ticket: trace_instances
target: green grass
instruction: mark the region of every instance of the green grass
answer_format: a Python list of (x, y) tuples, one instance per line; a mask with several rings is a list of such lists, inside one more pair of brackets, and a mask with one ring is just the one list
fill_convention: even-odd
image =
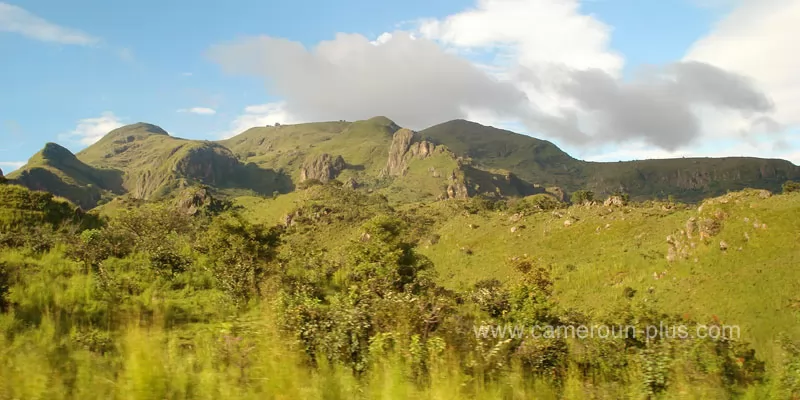
[[(741, 325), (743, 339), (752, 342), (762, 357), (772, 361), (779, 333), (800, 339), (800, 314), (796, 284), (800, 279), (800, 213), (800, 195), (777, 195), (763, 200), (757, 190), (732, 194), (705, 203), (701, 213), (697, 208), (664, 210), (662, 206), (610, 208), (599, 206), (574, 206), (567, 209), (524, 216), (517, 222), (511, 222), (512, 212), (484, 212), (477, 214), (457, 214), (432, 230), (440, 238), (437, 244), (424, 244), (420, 251), (435, 263), (442, 283), (452, 288), (463, 289), (482, 279), (498, 278), (512, 283), (518, 277), (508, 261), (510, 257), (529, 256), (538, 264), (550, 268), (556, 277), (555, 295), (560, 304), (599, 316), (609, 313), (626, 302), (622, 289), (630, 287), (636, 290), (636, 297), (645, 298), (665, 311), (680, 313), (702, 321), (709, 321), (715, 316), (725, 323)], [(695, 232), (694, 239), (682, 239), (687, 246), (696, 245), (689, 252), (687, 260), (667, 261), (669, 245), (666, 240), (667, 235), (680, 235), (690, 217), (713, 218), (719, 210), (725, 213), (720, 233), (704, 243)], [(720, 241), (727, 242), (728, 250), (720, 250)], [(756, 222), (766, 224), (766, 228), (753, 228)], [(652, 275), (667, 272), (657, 280)], [(563, 225), (566, 220), (575, 221), (569, 226)], [(525, 226), (512, 233), (510, 228)], [(435, 203), (431, 208), (445, 206)]]

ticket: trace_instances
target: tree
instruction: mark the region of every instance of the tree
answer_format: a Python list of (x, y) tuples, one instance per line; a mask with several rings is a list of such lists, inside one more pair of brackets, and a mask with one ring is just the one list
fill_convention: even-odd
[(251, 224), (237, 214), (229, 216), (221, 216), (214, 220), (204, 236), (200, 247), (209, 257), (213, 263), (213, 273), (222, 289), (238, 302), (245, 302), (254, 296), (258, 290), (258, 285), (261, 281), (266, 271), (266, 265), (275, 256), (275, 249), (280, 241), (281, 228), (277, 226), (268, 228), (260, 224)]
[(800, 192), (800, 183), (793, 181), (790, 180), (785, 182), (782, 187), (783, 191), (784, 194), (789, 193), (796, 192)]
[(594, 192), (587, 190), (578, 190), (571, 195), (571, 202), (574, 204), (582, 204), (588, 202), (592, 202), (594, 199)]

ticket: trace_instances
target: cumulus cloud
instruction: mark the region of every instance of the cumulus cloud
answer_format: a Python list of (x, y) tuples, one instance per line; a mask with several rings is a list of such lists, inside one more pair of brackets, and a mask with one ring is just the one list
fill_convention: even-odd
[(406, 32), (396, 32), (381, 45), (373, 45), (366, 37), (356, 34), (338, 34), (335, 40), (322, 42), (316, 48), (309, 50), (299, 43), (272, 37), (256, 37), (214, 46), (209, 52), (209, 56), (229, 72), (260, 75), (266, 78), (272, 91), (284, 99), (286, 111), (309, 120), (361, 119), (379, 115), (389, 115), (400, 124), (415, 128), (422, 128), (449, 119), (464, 117), (463, 107), (484, 108), (499, 111), (518, 108), (526, 96), (510, 83), (499, 82), (486, 75), (467, 60), (446, 52), (434, 42), (424, 39), (415, 39)]
[(72, 45), (91, 45), (99, 43), (100, 39), (78, 30), (57, 25), (29, 12), (23, 8), (10, 4), (4, 2), (0, 2), (0, 31), (15, 33), (37, 40)]
[(88, 118), (79, 120), (76, 128), (67, 134), (60, 136), (63, 140), (76, 141), (84, 145), (90, 145), (96, 142), (109, 132), (124, 125), (118, 117), (111, 112), (104, 112), (100, 117)]
[(272, 103), (268, 103), (248, 106), (244, 108), (244, 113), (235, 118), (228, 130), (221, 135), (224, 140), (237, 135), (253, 127), (266, 126), (270, 126), (277, 123), (284, 124), (294, 124), (303, 122), (304, 121), (287, 111), (283, 102), (276, 102)]
[(771, 97), (775, 104), (775, 118), (780, 122), (787, 125), (800, 125), (800, 55), (797, 51), (796, 37), (800, 37), (800, 2), (791, 0), (748, 0), (737, 2), (738, 6), (718, 23), (707, 36), (697, 41), (686, 55), (685, 59), (705, 62), (753, 78)]
[[(522, 127), (533, 136), (545, 136), (579, 148), (610, 142), (638, 141), (668, 152), (683, 148), (714, 129), (747, 139), (750, 135), (780, 131), (785, 125), (773, 117), (774, 103), (761, 87), (743, 74), (709, 63), (688, 60), (660, 66), (643, 67), (641, 73), (633, 79), (620, 79), (624, 59), (609, 48), (611, 28), (591, 16), (582, 14), (578, 0), (480, 0), (474, 8), (439, 20), (419, 21), (417, 31), (384, 33), (373, 41), (359, 34), (340, 34), (311, 48), (289, 40), (265, 36), (245, 38), (212, 46), (207, 55), (227, 72), (264, 77), (272, 94), (282, 97), (281, 111), (303, 121), (358, 119), (387, 114), (402, 126), (419, 129), (455, 118), (478, 118), (476, 122)], [(725, 116), (724, 123), (708, 117)], [(240, 120), (247, 121), (254, 117), (244, 114)]]
[(500, 51), (500, 58), (512, 63), (528, 67), (534, 67), (544, 64), (554, 64), (577, 69), (598, 68), (615, 74), (621, 70), (624, 62), (622, 57), (609, 49), (611, 28), (593, 16), (582, 14), (578, 0), (479, 0), (476, 7), (440, 20), (422, 20), (419, 30), (426, 37), (459, 49)]
[(691, 142), (701, 135), (702, 122), (694, 110), (694, 106), (706, 106), (717, 109), (738, 111), (755, 117), (749, 119), (752, 130), (775, 131), (780, 125), (765, 113), (772, 111), (773, 105), (769, 98), (752, 84), (747, 78), (704, 63), (694, 62), (680, 62), (658, 68), (650, 69), (639, 79), (627, 82), (617, 80), (607, 73), (596, 69), (570, 72), (571, 80), (562, 89), (579, 103), (582, 109), (595, 113), (598, 124), (593, 136), (594, 140), (619, 142), (634, 139), (641, 139), (647, 143), (669, 151), (673, 151)]
[(192, 107), (194, 108), (183, 109), (179, 109), (178, 112), (181, 113), (189, 113), (201, 115), (212, 115), (216, 114), (216, 110), (212, 108), (204, 107)]

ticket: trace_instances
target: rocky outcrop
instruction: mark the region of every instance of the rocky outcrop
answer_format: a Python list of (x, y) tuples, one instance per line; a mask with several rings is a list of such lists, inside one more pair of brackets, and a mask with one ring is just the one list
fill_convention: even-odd
[(214, 198), (206, 187), (199, 187), (185, 190), (176, 197), (175, 205), (179, 211), (188, 215), (197, 215), (204, 212), (218, 212), (226, 209), (226, 203)]
[(404, 174), (407, 168), (407, 165), (405, 155), (408, 151), (415, 134), (411, 130), (405, 129), (399, 129), (394, 135), (389, 151), (389, 157), (385, 168), (384, 173), (391, 176), (399, 176)]
[(556, 198), (559, 202), (566, 202), (567, 200), (566, 194), (562, 188), (558, 187), (546, 187), (545, 192), (551, 195)]
[(468, 190), (466, 186), (463, 182), (455, 182), (449, 184), (446, 189), (447, 198), (451, 198), (464, 199), (469, 197)]
[(177, 161), (173, 170), (178, 176), (212, 185), (217, 185), (224, 184), (232, 179), (239, 162), (229, 150), (220, 145), (204, 143), (204, 144), (187, 149), (184, 155)]
[(609, 197), (603, 203), (605, 207), (621, 207), (627, 204), (622, 196), (613, 195)]
[(344, 182), (343, 186), (346, 188), (353, 189), (357, 189), (359, 186), (359, 184), (354, 178), (350, 177)]
[(345, 161), (341, 155), (334, 157), (326, 153), (324, 153), (319, 155), (310, 157), (306, 159), (301, 168), (300, 175), (301, 181), (315, 179), (323, 182), (327, 182), (337, 177), (341, 171), (345, 169), (346, 165)]
[(390, 146), (387, 164), (382, 173), (391, 176), (400, 176), (404, 175), (408, 167), (408, 161), (414, 157), (421, 159), (427, 158), (436, 151), (436, 146), (432, 143), (424, 140), (416, 141), (417, 137), (413, 131), (403, 128), (394, 133), (393, 139)]

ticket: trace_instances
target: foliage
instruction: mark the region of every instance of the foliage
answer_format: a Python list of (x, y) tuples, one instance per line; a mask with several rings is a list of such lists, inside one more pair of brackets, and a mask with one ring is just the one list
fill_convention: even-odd
[(790, 180), (785, 182), (782, 186), (783, 193), (785, 193), (800, 192), (800, 183), (793, 181)]
[[(145, 203), (120, 210), (87, 230), (78, 219), (62, 220), (52, 247), (39, 249), (22, 242), (0, 249), (0, 398), (566, 398), (790, 398), (797, 395), (797, 351), (793, 341), (785, 342), (781, 360), (764, 360), (770, 347), (754, 349), (746, 341), (763, 337), (758, 324), (785, 330), (796, 342), (796, 317), (791, 314), (795, 294), (793, 270), (779, 265), (795, 265), (795, 236), (800, 199), (788, 195), (763, 198), (750, 191), (706, 202), (701, 211), (636, 205), (620, 208), (585, 206), (530, 213), (486, 207), (475, 213), (464, 212), (465, 201), (446, 201), (394, 209), (384, 198), (331, 185), (319, 185), (303, 193), (256, 201), (239, 212), (186, 215), (169, 203)], [(642, 335), (606, 338), (532, 337), (528, 328), (628, 325), (639, 334), (654, 324), (723, 326), (715, 314), (721, 312), (727, 323), (747, 325), (742, 338), (646, 338)], [(716, 220), (715, 235), (744, 250), (725, 253), (696, 239), (691, 259), (669, 265), (669, 279), (652, 279), (652, 268), (666, 265), (664, 237), (686, 228), (688, 218)], [(275, 226), (253, 222), (259, 207), (285, 201), (294, 205), (288, 223)], [(786, 320), (777, 311), (763, 316), (762, 297), (772, 305), (786, 304)], [(451, 264), (468, 285), (452, 285)], [(30, 221), (29, 229), (51, 226), (40, 219)], [(733, 301), (737, 314), (719, 300)], [(769, 292), (752, 283), (769, 282)], [(476, 249), (472, 255), (461, 254), (461, 248)], [(509, 227), (528, 226), (509, 235)]]
[(592, 202), (594, 199), (594, 192), (587, 190), (578, 190), (573, 192), (570, 199), (572, 204), (583, 204), (587, 202)]
[(281, 228), (277, 226), (270, 228), (250, 223), (237, 214), (223, 216), (214, 220), (203, 235), (199, 246), (202, 252), (206, 253), (213, 264), (213, 273), (223, 290), (237, 301), (245, 302), (258, 293), (258, 285), (266, 272), (267, 265), (275, 253), (275, 248), (280, 240)]

